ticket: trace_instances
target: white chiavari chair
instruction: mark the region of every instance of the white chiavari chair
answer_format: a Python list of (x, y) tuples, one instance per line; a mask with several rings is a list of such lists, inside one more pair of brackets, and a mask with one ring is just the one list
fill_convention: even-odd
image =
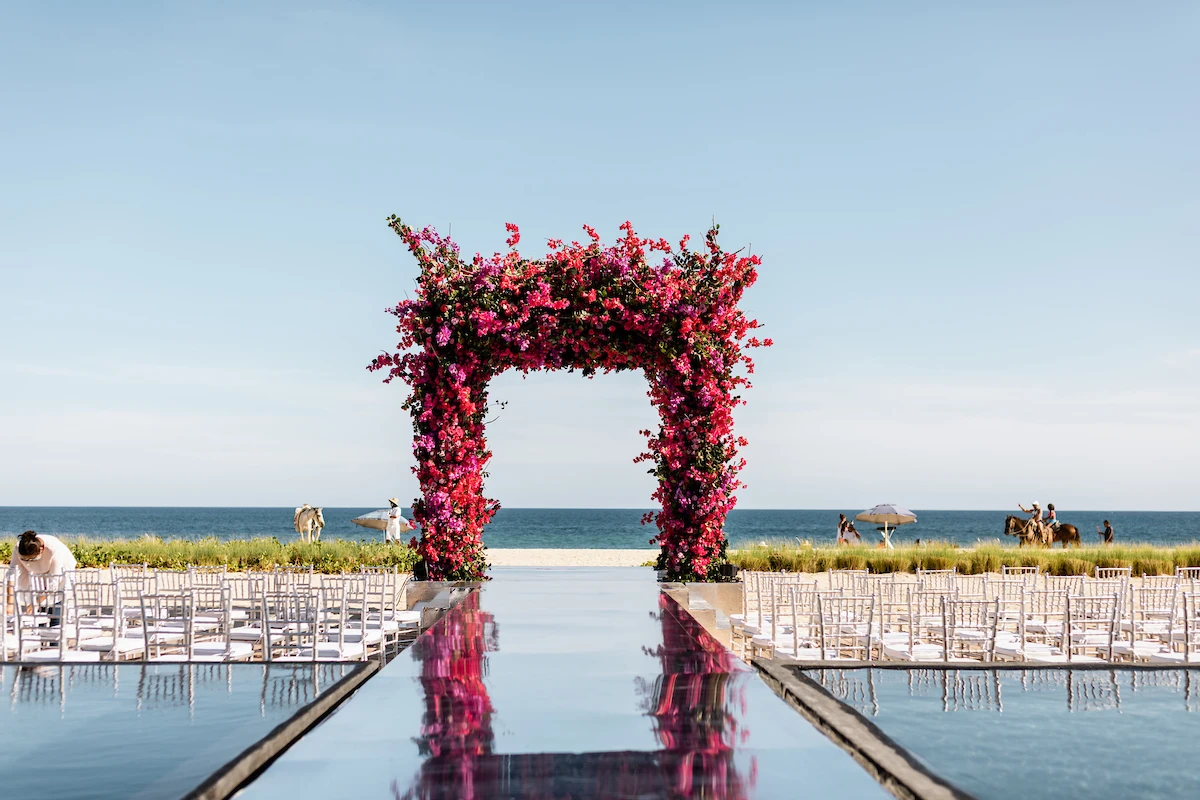
[(958, 576), (956, 568), (927, 570), (918, 568), (916, 572), (916, 577), (921, 586), (921, 590), (925, 592), (938, 592), (942, 594), (947, 594), (956, 590), (955, 580)]
[(144, 650), (144, 641), (135, 628), (139, 625), (142, 612), (141, 605), (142, 595), (154, 595), (154, 576), (148, 571), (130, 570), (130, 574), (118, 574), (113, 580), (113, 628), (80, 642), (80, 649), (100, 652), (105, 659), (121, 660), (140, 656)]
[(840, 590), (844, 592), (854, 592), (856, 589), (856, 582), (861, 579), (865, 578), (868, 574), (868, 570), (839, 569), (828, 569), (828, 585), (831, 590)]
[[(798, 660), (822, 660), (823, 654), (819, 647), (819, 610), (817, 600), (819, 593), (807, 584), (794, 584), (787, 587), (788, 595), (786, 611), (780, 609), (781, 621), (778, 638), (775, 643), (775, 653)], [(824, 593), (829, 596), (838, 593)]]
[(1030, 590), (1022, 594), (1018, 628), (1016, 635), (997, 635), (994, 650), (995, 657), (1003, 660), (1030, 661), (1061, 654), (1067, 624), (1068, 604), (1068, 595), (1065, 591), (1053, 590)]
[(220, 587), (228, 574), (226, 565), (207, 565), (201, 566), (189, 565), (187, 570), (190, 574), (189, 585), (196, 587), (206, 586), (215, 587)]
[(859, 661), (870, 660), (872, 649), (871, 636), (874, 617), (874, 596), (853, 596), (818, 593), (817, 599), (818, 613), (818, 648), (827, 660), (852, 660)]
[(1076, 663), (1101, 662), (1108, 660), (1111, 655), (1123, 599), (1120, 595), (1115, 594), (1104, 596), (1068, 596), (1068, 635), (1062, 646), (1063, 656), (1053, 656), (1042, 660)]
[(178, 593), (190, 587), (190, 572), (186, 570), (171, 570), (155, 569), (151, 571), (154, 580), (154, 594), (163, 594)]
[(945, 655), (943, 599), (947, 596), (941, 591), (923, 591), (919, 589), (908, 591), (903, 610), (899, 612), (897, 630), (881, 642), (881, 653), (884, 659), (902, 661), (942, 661)]
[(23, 662), (94, 662), (99, 660), (100, 653), (83, 651), (73, 646), (77, 642), (70, 610), (70, 597), (64, 589), (60, 588), (43, 588), (17, 589), (13, 593), (16, 644), (15, 660)]
[[(1200, 593), (1192, 592), (1182, 592), (1179, 596), (1180, 617), (1176, 624), (1183, 627), (1182, 651), (1166, 650), (1150, 655), (1147, 661), (1158, 664), (1191, 664), (1200, 663)], [(1176, 636), (1171, 636), (1172, 645), (1179, 640)]]
[(945, 662), (989, 662), (993, 659), (1000, 609), (998, 600), (963, 599), (955, 596), (943, 597)]
[(1113, 643), (1112, 650), (1113, 657), (1135, 661), (1145, 661), (1158, 652), (1169, 650), (1176, 605), (1176, 590), (1173, 586), (1169, 588), (1141, 587), (1131, 590), (1132, 617), (1128, 620), (1122, 620), (1119, 625), (1121, 638)]
[(284, 591), (264, 591), (262, 603), (264, 612), (263, 643), (264, 660), (278, 662), (315, 661), (317, 653), (315, 646), (318, 634), (321, 599), (319, 591), (294, 586)]

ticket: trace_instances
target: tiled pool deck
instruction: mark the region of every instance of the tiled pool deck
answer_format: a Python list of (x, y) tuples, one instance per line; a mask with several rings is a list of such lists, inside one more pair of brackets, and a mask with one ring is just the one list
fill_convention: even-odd
[(238, 796), (247, 798), (308, 797), (464, 798), (513, 797), (636, 798), (699, 796), (704, 798), (887, 797), (883, 789), (845, 753), (786, 705), (746, 666), (713, 641), (693, 619), (660, 594), (651, 571), (633, 568), (496, 568), (491, 582), (452, 610), (425, 635), (371, 679), (322, 724), (299, 741)]

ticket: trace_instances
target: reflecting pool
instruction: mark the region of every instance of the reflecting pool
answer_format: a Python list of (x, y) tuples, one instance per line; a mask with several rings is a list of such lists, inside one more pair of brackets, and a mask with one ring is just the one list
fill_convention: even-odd
[(6, 798), (170, 798), (183, 796), (355, 668), (353, 664), (288, 665), (239, 664), (91, 665), (0, 666), (0, 697), (8, 700), (0, 715), (0, 792)]
[(865, 716), (942, 778), (984, 800), (1018, 797), (1157, 798), (1196, 797), (1200, 792), (1200, 759), (1196, 755), (1200, 723), (1200, 672), (1186, 670), (1140, 671), (1107, 669), (955, 670), (806, 670), (802, 673)]
[(698, 797), (713, 798), (803, 797), (882, 798), (888, 795), (861, 767), (779, 699), (756, 675), (659, 590), (651, 570), (632, 568), (496, 569), (490, 582), (453, 609), (247, 787), (242, 797), (518, 798), (531, 797), (616, 798)]

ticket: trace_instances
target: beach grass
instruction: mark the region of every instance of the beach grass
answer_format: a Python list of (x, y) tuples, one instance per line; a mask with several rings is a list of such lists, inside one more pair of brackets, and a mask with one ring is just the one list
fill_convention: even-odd
[[(243, 540), (220, 540), (213, 538), (194, 540), (173, 539), (145, 536), (137, 539), (119, 540), (100, 540), (64, 537), (81, 568), (106, 567), (111, 563), (145, 563), (153, 569), (183, 569), (190, 565), (203, 566), (225, 565), (230, 571), (269, 570), (276, 565), (313, 566), (315, 571), (327, 574), (358, 570), (361, 566), (396, 567), (403, 572), (410, 572), (416, 560), (416, 552), (406, 544), (388, 544), (381, 542), (359, 542), (331, 539), (315, 543), (281, 542), (274, 538), (259, 538)], [(0, 542), (0, 556), (6, 564), (11, 558), (12, 540)]]
[(914, 572), (918, 569), (956, 569), (963, 574), (979, 574), (1000, 571), (1001, 566), (1039, 566), (1043, 572), (1054, 575), (1094, 574), (1095, 567), (1131, 567), (1133, 576), (1171, 574), (1180, 566), (1200, 566), (1200, 542), (1171, 547), (1140, 544), (1084, 547), (1067, 549), (1021, 548), (1001, 545), (999, 541), (981, 541), (971, 548), (933, 541), (916, 546), (902, 546), (892, 550), (870, 548), (865, 546), (837, 547), (815, 547), (805, 544), (777, 542), (729, 552), (729, 560), (743, 569), (755, 571), (823, 572), (830, 569), (865, 569), (873, 573)]

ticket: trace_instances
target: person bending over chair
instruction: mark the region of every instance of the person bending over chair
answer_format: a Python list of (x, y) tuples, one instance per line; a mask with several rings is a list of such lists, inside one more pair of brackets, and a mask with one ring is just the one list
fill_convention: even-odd
[[(18, 591), (30, 590), (34, 588), (31, 576), (47, 576), (62, 575), (67, 571), (76, 569), (77, 562), (67, 545), (55, 536), (38, 534), (34, 531), (28, 529), (21, 536), (13, 551), (9, 572), (16, 577), (14, 589)], [(61, 613), (55, 613), (55, 619), (61, 619)]]

